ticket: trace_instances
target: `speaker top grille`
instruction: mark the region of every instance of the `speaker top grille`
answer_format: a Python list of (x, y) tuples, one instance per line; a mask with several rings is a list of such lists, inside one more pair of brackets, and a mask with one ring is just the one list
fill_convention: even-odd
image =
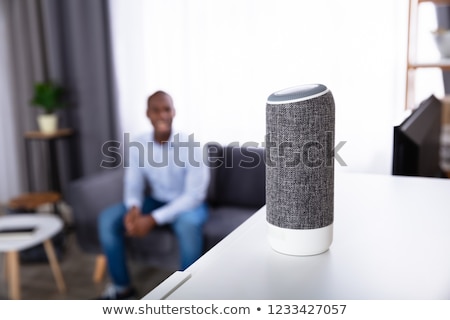
[(328, 88), (324, 85), (320, 84), (310, 84), (306, 85), (301, 85), (281, 90), (274, 93), (269, 96), (266, 103), (273, 104), (282, 104), (296, 102), (310, 99), (315, 98), (324, 94), (328, 92)]

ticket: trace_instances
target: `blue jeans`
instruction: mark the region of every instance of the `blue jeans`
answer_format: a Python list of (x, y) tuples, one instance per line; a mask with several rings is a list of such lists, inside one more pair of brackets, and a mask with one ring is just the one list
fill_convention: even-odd
[[(130, 286), (131, 282), (126, 261), (125, 242), (125, 229), (123, 221), (127, 211), (126, 206), (122, 203), (110, 207), (101, 212), (98, 222), (99, 234), (100, 243), (107, 258), (109, 274), (114, 284), (120, 286)], [(177, 217), (170, 225), (178, 241), (181, 255), (181, 270), (185, 269), (202, 255), (203, 249), (203, 236), (202, 229), (208, 215), (207, 205), (204, 203), (196, 208), (181, 213)], [(154, 210), (166, 204), (149, 197), (143, 202), (142, 211), (145, 214), (149, 214)]]

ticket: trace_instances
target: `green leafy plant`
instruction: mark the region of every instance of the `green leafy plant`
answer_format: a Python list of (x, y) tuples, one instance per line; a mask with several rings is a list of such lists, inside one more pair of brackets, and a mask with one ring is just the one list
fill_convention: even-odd
[(55, 112), (55, 110), (63, 107), (63, 88), (51, 82), (40, 82), (35, 84), (34, 89), (34, 95), (31, 101), (32, 105), (43, 109), (45, 114), (51, 114)]

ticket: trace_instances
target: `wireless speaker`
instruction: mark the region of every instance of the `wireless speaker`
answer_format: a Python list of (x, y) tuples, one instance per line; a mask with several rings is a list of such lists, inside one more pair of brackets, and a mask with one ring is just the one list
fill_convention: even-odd
[(332, 242), (333, 234), (334, 206), (334, 143), (335, 121), (335, 105), (331, 91), (325, 86), (320, 84), (298, 86), (275, 92), (268, 97), (266, 107), (266, 217), (268, 224), (268, 237), (271, 247), (278, 252), (293, 255), (312, 255), (321, 253), (328, 250)]

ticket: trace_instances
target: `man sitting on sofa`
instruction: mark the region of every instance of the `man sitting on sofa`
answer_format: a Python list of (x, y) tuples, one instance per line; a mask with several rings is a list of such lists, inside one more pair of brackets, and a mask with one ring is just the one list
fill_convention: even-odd
[[(209, 171), (203, 160), (202, 149), (187, 138), (187, 136), (173, 131), (172, 122), (176, 112), (170, 95), (162, 91), (157, 91), (147, 99), (147, 115), (153, 127), (153, 131), (141, 136), (131, 144), (129, 150), (129, 159), (125, 159), (124, 202), (105, 209), (99, 216), (99, 232), (100, 242), (107, 259), (108, 269), (112, 282), (99, 298), (104, 299), (129, 299), (136, 298), (136, 292), (132, 285), (127, 267), (124, 241), (125, 236), (136, 237), (144, 236), (157, 226), (170, 224), (178, 240), (181, 257), (181, 269), (185, 269), (201, 256), (203, 247), (202, 228), (208, 214), (205, 201), (209, 178)], [(151, 192), (150, 197), (144, 194), (146, 183), (150, 186)]]

